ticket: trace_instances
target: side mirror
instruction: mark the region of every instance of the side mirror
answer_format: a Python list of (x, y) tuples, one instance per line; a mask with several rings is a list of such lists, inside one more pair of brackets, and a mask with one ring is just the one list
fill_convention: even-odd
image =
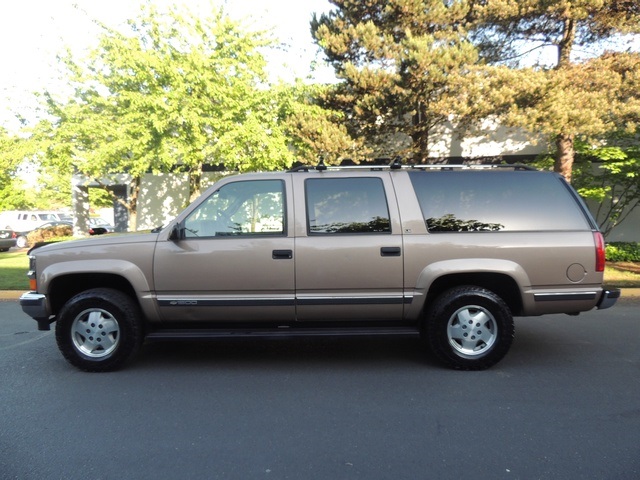
[(171, 231), (169, 236), (169, 240), (174, 241), (179, 241), (183, 239), (184, 239), (184, 228), (181, 227), (179, 223), (175, 225), (174, 225)]

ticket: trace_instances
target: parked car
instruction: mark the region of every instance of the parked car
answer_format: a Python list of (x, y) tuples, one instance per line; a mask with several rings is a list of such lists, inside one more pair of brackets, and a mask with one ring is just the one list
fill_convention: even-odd
[(50, 221), (40, 225), (36, 228), (31, 230), (20, 232), (16, 232), (16, 246), (19, 248), (26, 248), (29, 244), (29, 235), (35, 232), (49, 228), (59, 226), (68, 226), (73, 227), (73, 224), (71, 222), (61, 221)]
[(605, 309), (615, 304), (621, 291), (603, 286), (605, 247), (602, 234), (580, 197), (560, 175), (519, 166), (414, 165), (405, 167), (395, 162), (387, 167), (303, 167), (286, 172), (244, 174), (222, 178), (166, 226), (149, 232), (73, 241), (40, 247), (30, 251), (30, 291), (19, 299), (24, 312), (36, 319), (40, 330), (48, 330), (55, 320), (57, 345), (68, 362), (85, 371), (105, 371), (120, 368), (136, 355), (144, 339), (194, 339), (244, 336), (381, 335), (420, 335), (433, 355), (448, 367), (469, 370), (487, 369), (502, 359), (511, 347), (515, 329), (513, 317), (563, 313), (574, 315), (596, 308)]
[(16, 245), (16, 237), (15, 233), (11, 230), (2, 229), (0, 232), (0, 252), (5, 252)]
[(89, 232), (88, 230), (89, 235), (99, 235), (107, 233), (111, 233), (115, 230), (113, 226), (103, 219), (98, 217), (91, 217), (89, 220)]

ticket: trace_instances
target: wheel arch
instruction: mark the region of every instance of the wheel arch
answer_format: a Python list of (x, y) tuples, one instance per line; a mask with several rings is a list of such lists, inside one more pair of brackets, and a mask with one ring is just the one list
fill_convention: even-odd
[(510, 309), (513, 315), (520, 315), (523, 311), (523, 300), (522, 293), (530, 283), (527, 275), (522, 267), (514, 262), (497, 259), (457, 259), (449, 261), (437, 262), (426, 267), (421, 273), (417, 281), (415, 298), (419, 300), (415, 308), (420, 309), (414, 314), (419, 315), (437, 298), (446, 291), (457, 286), (470, 285), (481, 287), (491, 291), (500, 296)]
[(47, 294), (51, 315), (57, 315), (65, 303), (80, 292), (95, 288), (109, 288), (120, 291), (126, 294), (136, 302), (147, 318), (154, 313), (153, 306), (140, 297), (140, 292), (150, 292), (150, 287), (142, 271), (133, 263), (116, 260), (96, 260), (89, 263), (85, 261), (56, 263), (45, 269), (40, 277), (39, 285)]

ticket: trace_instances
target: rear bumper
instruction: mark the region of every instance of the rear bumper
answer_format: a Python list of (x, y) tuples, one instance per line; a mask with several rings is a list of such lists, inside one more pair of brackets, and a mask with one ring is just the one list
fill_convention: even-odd
[(616, 288), (605, 288), (602, 293), (600, 298), (597, 304), (597, 309), (604, 309), (612, 307), (617, 301), (621, 294), (620, 290)]
[(26, 292), (20, 297), (19, 301), (23, 312), (35, 319), (38, 323), (38, 330), (50, 330), (49, 324), (51, 324), (50, 317), (47, 306), (46, 297), (44, 294), (39, 294), (35, 292)]

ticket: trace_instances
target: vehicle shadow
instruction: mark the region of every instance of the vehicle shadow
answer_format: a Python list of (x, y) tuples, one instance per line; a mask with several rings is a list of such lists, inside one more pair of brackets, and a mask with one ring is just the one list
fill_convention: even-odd
[(152, 341), (145, 343), (134, 365), (148, 367), (155, 365), (165, 368), (169, 366), (232, 366), (243, 365), (247, 366), (284, 365), (288, 367), (331, 366), (363, 365), (374, 366), (400, 364), (413, 364), (421, 367), (428, 366), (439, 368), (439, 364), (431, 357), (423, 343), (417, 337), (364, 337), (348, 338), (326, 337), (302, 338), (242, 338), (187, 341)]

